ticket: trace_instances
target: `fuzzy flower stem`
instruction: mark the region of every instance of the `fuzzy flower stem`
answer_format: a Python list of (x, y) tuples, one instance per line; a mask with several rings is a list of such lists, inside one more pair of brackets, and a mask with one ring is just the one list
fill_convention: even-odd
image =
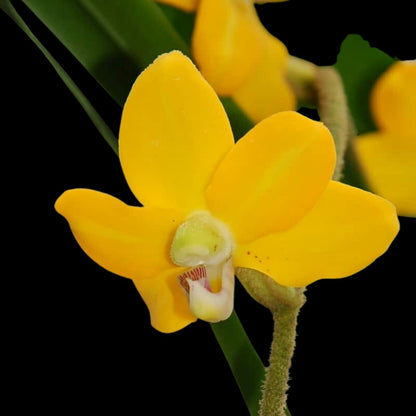
[(289, 369), (291, 364), (291, 359), (294, 351), (297, 321), (298, 314), (301, 306), (295, 307), (287, 305), (278, 305), (272, 313), (274, 321), (274, 328), (273, 341), (271, 345), (271, 351), (269, 365), (266, 371), (266, 375), (263, 387), (263, 396), (260, 405), (259, 416), (283, 416), (287, 414), (285, 409), (286, 405), (286, 392), (288, 388)]
[(349, 141), (355, 134), (355, 128), (349, 110), (346, 96), (341, 78), (337, 71), (334, 67), (329, 66), (327, 67), (318, 67), (316, 73), (316, 81), (317, 103), (318, 111), (321, 119), (331, 132), (335, 144), (337, 156), (337, 162), (333, 177), (334, 180), (341, 180), (342, 172), (344, 165), (344, 156)]
[(297, 317), (300, 310), (305, 301), (304, 288), (282, 287), (266, 275), (255, 270), (240, 268), (236, 268), (236, 274), (243, 285), (251, 296), (271, 311), (274, 321), (274, 330), (269, 361), (262, 388), (262, 397), (260, 404), (259, 416), (286, 416), (290, 415), (286, 407), (286, 392), (288, 388), (289, 371), (295, 344)]

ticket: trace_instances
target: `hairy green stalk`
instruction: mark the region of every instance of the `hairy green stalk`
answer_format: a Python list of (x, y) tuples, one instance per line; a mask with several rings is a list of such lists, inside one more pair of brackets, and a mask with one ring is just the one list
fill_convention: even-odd
[(321, 119), (331, 132), (333, 137), (337, 156), (337, 161), (333, 176), (333, 180), (340, 180), (344, 166), (344, 158), (348, 142), (356, 134), (354, 124), (348, 106), (347, 99), (345, 94), (342, 80), (337, 70), (333, 67), (318, 67), (316, 73), (316, 88), (318, 111)]
[(281, 416), (286, 414), (285, 410), (286, 406), (286, 394), (288, 387), (289, 370), (295, 346), (295, 342), (297, 319), (301, 306), (296, 307), (285, 305), (278, 305), (272, 313), (274, 321), (274, 329), (269, 364), (266, 370), (265, 380), (262, 388), (263, 394), (260, 404), (259, 416)]
[(297, 317), (300, 310), (305, 301), (304, 288), (283, 287), (266, 275), (255, 270), (243, 268), (236, 268), (236, 274), (240, 281), (253, 298), (271, 311), (274, 321), (274, 330), (269, 361), (262, 387), (262, 397), (259, 404), (259, 416), (290, 416), (286, 406), (286, 394), (288, 386), (289, 371), (294, 350), (296, 333)]

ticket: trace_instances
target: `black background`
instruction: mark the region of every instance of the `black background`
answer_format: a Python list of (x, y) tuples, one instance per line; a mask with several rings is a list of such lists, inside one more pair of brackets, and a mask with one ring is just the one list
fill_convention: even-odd
[[(230, 372), (208, 324), (199, 322), (171, 335), (160, 334), (150, 326), (148, 312), (131, 282), (106, 272), (90, 260), (76, 244), (64, 219), (54, 212), (53, 203), (65, 189), (83, 187), (104, 191), (132, 204), (134, 200), (124, 180), (118, 160), (42, 54), (5, 14), (0, 13), (1, 71), (2, 208), (3, 264), (4, 344), (8, 347), (3, 355), (5, 367), (10, 370), (4, 374), (15, 410), (40, 411), (44, 414), (61, 414), (65, 411), (131, 415), (177, 413), (183, 415), (247, 415), (246, 409)], [(307, 301), (299, 317), (297, 345), (292, 366), (288, 404), (293, 416), (308, 415), (330, 416), (343, 415), (405, 414), (413, 407), (412, 390), (414, 312), (413, 308), (415, 219), (400, 218), (402, 229), (388, 252), (363, 271), (350, 278), (316, 282), (307, 289)], [(320, 65), (334, 64), (342, 39), (349, 33), (359, 33), (373, 45), (400, 59), (416, 58), (415, 33), (411, 23), (411, 2), (332, 2), (291, 0), (287, 3), (258, 6), (259, 14), (266, 27), (287, 45), (290, 53)], [(31, 27), (84, 91), (117, 134), (120, 110), (77, 62), (19, 2), (15, 2)], [(267, 362), (272, 325), (268, 311), (257, 304), (238, 286), (236, 293), (236, 311), (263, 360)]]

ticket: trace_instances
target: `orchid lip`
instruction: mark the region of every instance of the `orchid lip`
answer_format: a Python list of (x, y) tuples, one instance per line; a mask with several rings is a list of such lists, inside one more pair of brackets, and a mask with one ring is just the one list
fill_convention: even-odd
[[(188, 270), (179, 276), (178, 280), (188, 299), (191, 312), (198, 318), (210, 322), (218, 322), (227, 319), (232, 313), (234, 301), (234, 269), (231, 258), (222, 264), (214, 268), (202, 264)], [(219, 282), (220, 288), (214, 291), (213, 282)]]

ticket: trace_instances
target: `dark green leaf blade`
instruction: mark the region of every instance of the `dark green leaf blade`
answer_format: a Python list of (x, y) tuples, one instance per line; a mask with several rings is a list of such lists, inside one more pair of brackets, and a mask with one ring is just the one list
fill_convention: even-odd
[(335, 67), (339, 72), (342, 78), (350, 110), (353, 117), (356, 129), (359, 134), (375, 130), (376, 128), (373, 121), (369, 105), (369, 99), (372, 87), (377, 79), (395, 60), (391, 57), (377, 48), (373, 47), (359, 35), (351, 34), (346, 37), (341, 46)]
[(154, 0), (123, 0), (122, 2), (111, 0), (78, 0), (84, 7), (101, 25), (107, 33), (112, 34), (114, 39), (116, 39), (123, 50), (134, 59), (141, 69), (145, 68), (156, 59), (158, 55), (175, 49), (182, 51), (185, 55), (190, 56), (191, 54), (189, 47), (177, 32)]
[(234, 310), (229, 319), (224, 321), (212, 324), (211, 325), (213, 331), (235, 378), (251, 415), (254, 416), (258, 414), (260, 400), (261, 398), (261, 387), (265, 374), (265, 369), (263, 364), (253, 347), (242, 326)]
[(186, 54), (190, 53), (186, 44), (176, 32), (164, 14), (152, 0), (124, 0), (118, 3), (111, 0), (62, 0), (58, 2), (54, 0), (23, 0), (30, 9), (80, 62), (114, 99), (122, 106), (137, 75), (160, 54), (175, 49), (181, 50)]
[(80, 62), (113, 98), (117, 103), (122, 104), (139, 72), (138, 64), (122, 50), (116, 39), (103, 29), (99, 22), (84, 8), (78, 0), (62, 0), (58, 2), (54, 0), (23, 0), (30, 9), (60, 41)]

